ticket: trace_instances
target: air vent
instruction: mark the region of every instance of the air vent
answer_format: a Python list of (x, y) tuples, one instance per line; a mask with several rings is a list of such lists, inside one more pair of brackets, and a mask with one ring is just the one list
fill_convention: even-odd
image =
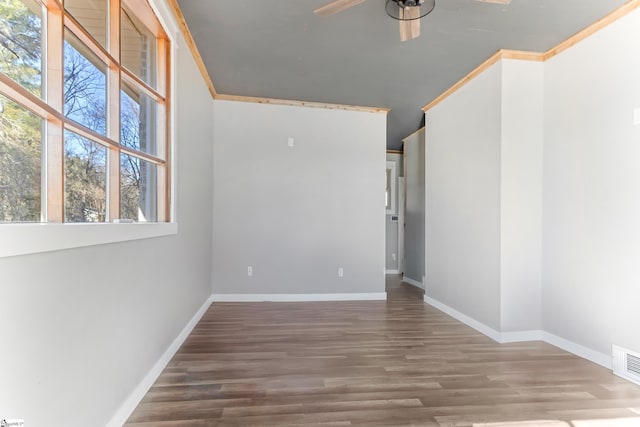
[(637, 384), (640, 384), (640, 354), (623, 348), (616, 345), (612, 346), (613, 354), (613, 373)]
[(628, 353), (626, 355), (626, 359), (627, 371), (635, 375), (640, 375), (640, 358)]

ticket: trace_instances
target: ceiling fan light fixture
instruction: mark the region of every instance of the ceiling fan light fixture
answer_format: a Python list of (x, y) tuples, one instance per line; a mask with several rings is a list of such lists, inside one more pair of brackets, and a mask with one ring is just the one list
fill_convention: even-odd
[[(418, 20), (430, 14), (435, 9), (435, 0), (386, 0), (385, 10), (388, 16), (399, 21), (409, 21)], [(412, 13), (405, 13), (407, 9), (412, 9)]]

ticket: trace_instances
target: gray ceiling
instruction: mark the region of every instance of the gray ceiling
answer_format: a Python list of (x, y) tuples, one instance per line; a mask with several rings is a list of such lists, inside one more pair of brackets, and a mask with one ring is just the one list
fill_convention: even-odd
[(626, 0), (514, 0), (507, 6), (467, 0), (437, 0), (434, 12), (422, 20), (422, 37), (404, 43), (399, 41), (398, 24), (384, 13), (384, 0), (369, 0), (344, 12), (328, 17), (318, 17), (312, 11), (330, 0), (179, 0), (179, 4), (218, 93), (389, 108), (387, 144), (389, 149), (399, 149), (403, 138), (419, 128), (422, 120), (421, 108), (501, 48), (522, 50), (545, 51), (624, 4)]

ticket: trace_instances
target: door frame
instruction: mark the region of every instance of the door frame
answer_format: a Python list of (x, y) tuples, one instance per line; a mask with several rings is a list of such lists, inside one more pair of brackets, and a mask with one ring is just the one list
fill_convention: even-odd
[(397, 181), (398, 183), (398, 203), (397, 208), (398, 214), (398, 226), (397, 257), (397, 266), (399, 274), (404, 274), (404, 245), (405, 223), (405, 181), (404, 177), (398, 177)]

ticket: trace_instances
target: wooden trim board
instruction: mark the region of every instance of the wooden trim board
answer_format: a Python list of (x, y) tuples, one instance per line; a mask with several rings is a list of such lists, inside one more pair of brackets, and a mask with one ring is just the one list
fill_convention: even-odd
[[(612, 12), (544, 53), (503, 49), (498, 51), (440, 95), (421, 108), (426, 112), (441, 102), (498, 61), (502, 59), (511, 59), (537, 61), (545, 61), (555, 56), (631, 12), (640, 6), (640, 0), (630, 0), (626, 3)], [(223, 100), (281, 105), (300, 106), (319, 108), (385, 113), (389, 112), (390, 108), (374, 107), (369, 107), (290, 100), (256, 97), (221, 94), (217, 93), (183, 15), (176, 0), (167, 0), (170, 6), (185, 38), (192, 54), (213, 98)]]
[(441, 102), (483, 72), (502, 58), (501, 53), (503, 51), (498, 51), (469, 73), (444, 92), (423, 107), (422, 110), (425, 112)]
[(243, 102), (261, 103), (265, 104), (297, 106), (365, 112), (382, 113), (388, 113), (391, 109), (379, 107), (368, 107), (326, 103), (291, 100), (256, 97), (234, 95), (218, 94), (197, 47), (194, 39), (188, 27), (177, 0), (168, 0), (168, 3), (183, 34), (195, 61), (213, 99)]
[[(409, 135), (401, 140), (404, 143), (408, 139), (414, 136), (415, 135), (419, 134), (420, 132), (424, 132), (426, 129), (426, 127), (424, 126)], [(403, 151), (400, 152), (403, 153)]]
[(495, 53), (472, 71), (444, 92), (429, 103), (425, 105), (422, 109), (425, 112), (432, 108), (451, 95), (497, 62), (502, 59), (514, 59), (540, 61), (544, 61), (544, 53), (507, 50), (502, 49)]
[(501, 59), (509, 59), (524, 60), (544, 62), (544, 53), (538, 52), (525, 51), (509, 50), (500, 50), (501, 55)]
[(502, 59), (512, 59), (536, 61), (545, 61), (555, 56), (573, 46), (626, 15), (640, 6), (640, 0), (630, 0), (626, 3), (612, 12), (544, 53), (523, 51), (507, 50), (500, 50), (494, 54), (472, 71), (440, 95), (424, 106), (422, 110), (426, 112), (441, 102), (498, 61)]
[(387, 113), (391, 110), (387, 108), (375, 107), (358, 106), (348, 105), (312, 102), (293, 100), (278, 99), (255, 97), (242, 96), (234, 95), (218, 94), (213, 98), (216, 100), (256, 103), (277, 105), (296, 106), (319, 108), (341, 110), (366, 112), (375, 113)]
[(551, 49), (544, 53), (544, 58), (545, 61), (555, 56), (571, 47), (626, 15), (639, 7), (640, 7), (640, 0), (629, 0), (627, 3), (597, 21), (591, 25), (580, 31)]
[(168, 3), (181, 30), (194, 59), (212, 97), (215, 98), (217, 94), (212, 80), (208, 72), (190, 31), (186, 23), (186, 21), (176, 0), (168, 0)]

